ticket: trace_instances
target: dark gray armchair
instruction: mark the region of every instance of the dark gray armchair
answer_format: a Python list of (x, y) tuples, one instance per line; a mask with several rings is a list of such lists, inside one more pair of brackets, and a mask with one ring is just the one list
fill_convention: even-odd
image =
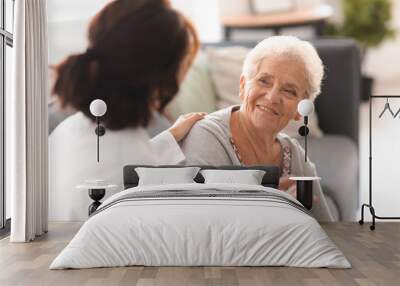
[(321, 39), (312, 41), (316, 47), (325, 67), (326, 75), (323, 82), (322, 91), (315, 104), (320, 126), (327, 136), (323, 138), (310, 140), (310, 157), (315, 162), (319, 174), (322, 178), (322, 184), (326, 193), (330, 194), (337, 204), (341, 215), (342, 220), (351, 221), (355, 220), (359, 203), (359, 162), (358, 158), (359, 142), (359, 115), (360, 95), (361, 69), (359, 49), (354, 41), (347, 39)]

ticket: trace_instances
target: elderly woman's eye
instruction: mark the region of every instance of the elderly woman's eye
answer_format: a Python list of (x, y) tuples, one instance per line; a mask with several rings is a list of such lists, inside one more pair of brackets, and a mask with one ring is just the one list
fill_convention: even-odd
[(289, 95), (292, 96), (297, 96), (297, 92), (295, 90), (289, 89), (285, 89), (284, 92)]
[(259, 83), (264, 85), (268, 84), (268, 80), (264, 78), (262, 78), (258, 79), (258, 81)]

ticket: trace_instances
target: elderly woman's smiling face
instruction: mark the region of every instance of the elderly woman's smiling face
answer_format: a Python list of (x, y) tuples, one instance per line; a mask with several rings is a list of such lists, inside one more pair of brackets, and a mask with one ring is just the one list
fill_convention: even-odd
[(297, 106), (300, 100), (306, 98), (307, 79), (305, 67), (303, 62), (293, 57), (278, 56), (265, 58), (260, 62), (258, 67), (249, 80), (242, 75), (240, 79), (240, 97), (243, 102), (241, 110), (255, 128), (276, 133), (280, 132), (288, 123), (291, 120), (298, 120), (302, 117), (297, 113)]

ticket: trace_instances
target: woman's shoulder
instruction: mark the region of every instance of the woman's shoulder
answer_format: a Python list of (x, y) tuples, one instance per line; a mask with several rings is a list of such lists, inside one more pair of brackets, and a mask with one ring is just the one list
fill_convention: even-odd
[[(58, 142), (66, 140), (66, 138), (71, 138), (82, 139), (88, 137), (92, 138), (95, 134), (95, 130), (96, 126), (95, 122), (90, 119), (84, 114), (81, 112), (76, 112), (76, 113), (68, 117), (59, 124), (53, 131), (49, 136), (49, 140)], [(106, 127), (106, 138), (128, 138), (132, 141), (136, 140), (140, 140), (144, 137), (148, 138), (146, 131), (142, 128), (125, 128), (121, 130), (109, 130), (108, 131)]]
[(277, 136), (280, 141), (290, 145), (296, 147), (300, 145), (297, 139), (292, 137), (291, 137), (285, 133), (280, 132), (279, 134), (278, 132), (278, 136)]
[(203, 119), (197, 122), (192, 128), (189, 133), (180, 144), (183, 151), (186, 157), (186, 164), (220, 165), (226, 164), (227, 165), (232, 164), (235, 157), (235, 154), (230, 143), (230, 132), (229, 123), (231, 111), (228, 107), (217, 111), (208, 115)]
[(195, 129), (201, 129), (211, 131), (218, 131), (216, 130), (222, 131), (225, 133), (229, 134), (229, 125), (232, 109), (235, 106), (231, 106), (221, 109), (209, 114), (203, 119), (199, 121), (193, 126), (192, 130)]
[(49, 137), (50, 139), (53, 138), (57, 137), (61, 134), (66, 134), (71, 132), (75, 133), (73, 134), (79, 133), (84, 130), (86, 130), (95, 125), (81, 112), (76, 112), (65, 119), (60, 123), (57, 126), (52, 132)]
[(224, 122), (229, 121), (229, 120), (231, 116), (233, 108), (234, 109), (238, 107), (235, 105), (231, 106), (229, 106), (218, 110), (212, 113), (205, 117), (209, 117), (211, 119), (219, 120)]
[(226, 107), (228, 108), (221, 109), (208, 115), (203, 119), (195, 123), (189, 133), (185, 138), (182, 143), (184, 149), (189, 146), (193, 146), (207, 142), (207, 144), (212, 144), (213, 142), (224, 145), (229, 143), (230, 133), (230, 129), (229, 125), (232, 107)]

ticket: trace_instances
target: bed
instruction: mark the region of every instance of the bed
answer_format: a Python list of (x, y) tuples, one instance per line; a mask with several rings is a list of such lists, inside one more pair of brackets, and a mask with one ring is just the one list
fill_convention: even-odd
[[(260, 170), (265, 171), (260, 185), (229, 183), (205, 183), (200, 172), (194, 177), (194, 183), (138, 185), (139, 177), (136, 171), (138, 167), (151, 168), (155, 166), (125, 166), (124, 171), (125, 190), (105, 200), (95, 213), (87, 220), (72, 240), (50, 265), (50, 269), (89, 268), (96, 267), (113, 267), (134, 265), (155, 266), (276, 266), (350, 268), (350, 264), (343, 254), (330, 239), (318, 223), (300, 203), (287, 194), (276, 189), (279, 179), (279, 168), (271, 166), (253, 166), (249, 167), (233, 166), (223, 167), (197, 166), (202, 170), (210, 169), (227, 170)], [(157, 168), (165, 168), (169, 166), (157, 166)]]

